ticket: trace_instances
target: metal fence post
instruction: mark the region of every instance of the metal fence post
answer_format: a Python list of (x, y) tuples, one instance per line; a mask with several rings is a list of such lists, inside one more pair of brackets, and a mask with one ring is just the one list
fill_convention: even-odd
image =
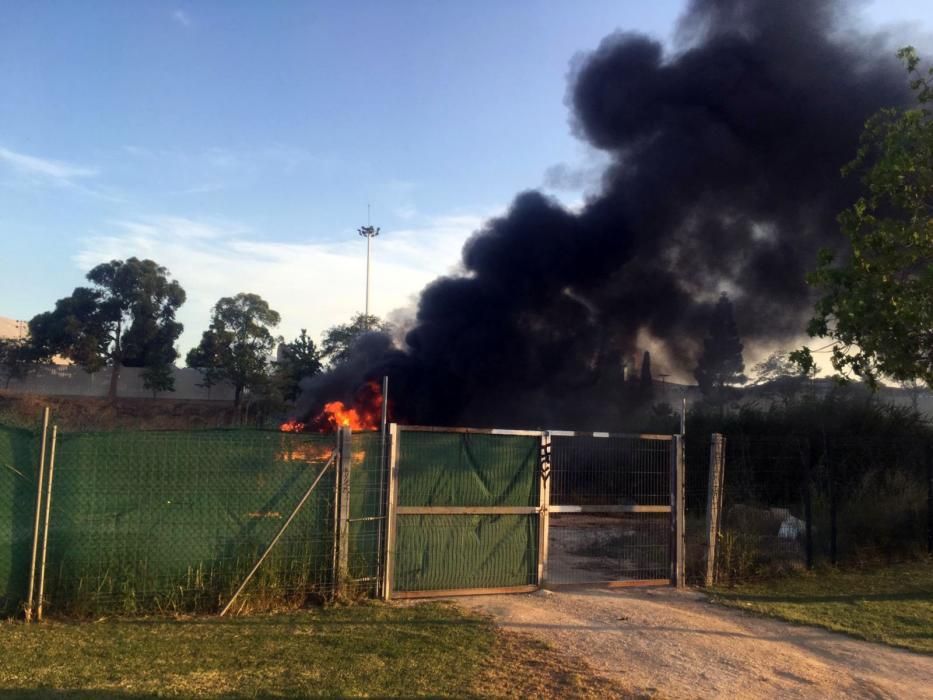
[(830, 529), (830, 560), (832, 565), (836, 567), (837, 561), (838, 531), (838, 490), (836, 460), (836, 452), (832, 451), (826, 450), (824, 445), (824, 451), (823, 460), (828, 469), (829, 485)]
[(42, 496), (45, 466), (45, 459), (50, 408), (46, 406), (43, 412), (43, 423), (39, 465), (37, 479), (37, 492), (30, 567), (29, 571), (27, 603), (25, 609), (25, 622), (31, 622), (34, 598), (34, 588), (38, 548), (41, 513)]
[(385, 561), (384, 556), (384, 545), (387, 496), (386, 488), (387, 482), (387, 465), (388, 415), (388, 387), (389, 377), (384, 375), (382, 385), (382, 406), (380, 428), (379, 492), (379, 502), (376, 543), (376, 587), (375, 594), (377, 598), (381, 598), (383, 594), (382, 588), (385, 579), (384, 572)]
[(538, 552), (537, 583), (539, 588), (544, 587), (547, 581), (548, 555), (549, 524), (550, 486), (551, 464), (551, 440), (549, 432), (544, 432), (541, 437), (541, 451), (539, 461), (539, 505), (538, 536)]
[(806, 566), (808, 570), (812, 569), (814, 556), (812, 517), (813, 519), (812, 506), (813, 474), (815, 466), (818, 461), (818, 449), (812, 437), (808, 439), (808, 447), (805, 466), (804, 501), (805, 525), (805, 546)]
[(704, 585), (710, 587), (715, 584), (716, 558), (722, 502), (722, 495), (724, 479), (725, 445), (725, 439), (722, 434), (716, 433), (711, 436), (706, 522), (707, 540), (707, 552)]
[(384, 561), (385, 563), (383, 571), (384, 578), (382, 590), (384, 599), (388, 601), (392, 595), (394, 583), (395, 553), (395, 544), (397, 532), (398, 469), (399, 435), (398, 424), (392, 423), (389, 427), (389, 455), (386, 464), (388, 475), (387, 500), (387, 514)]
[(671, 444), (671, 584), (681, 589), (685, 584), (685, 535), (684, 520), (685, 516), (684, 444), (682, 435), (674, 435)]
[(349, 521), (350, 499), (350, 475), (352, 460), (352, 429), (345, 426), (339, 429), (338, 438), (338, 467), (337, 474), (338, 514), (336, 538), (337, 542), (337, 557), (335, 577), (335, 589), (338, 596), (344, 594), (349, 576)]
[(58, 427), (54, 424), (52, 434), (49, 463), (43, 534), (37, 605), (36, 618), (40, 622), (43, 618), (43, 603), (45, 584), (45, 577), (49, 529), (53, 481), (56, 453)]

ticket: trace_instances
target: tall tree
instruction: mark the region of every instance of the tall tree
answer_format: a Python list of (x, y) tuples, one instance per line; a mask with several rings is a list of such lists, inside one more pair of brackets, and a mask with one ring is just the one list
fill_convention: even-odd
[(228, 380), (235, 388), (235, 405), (239, 406), (244, 390), (255, 390), (267, 383), (271, 354), (278, 339), (270, 330), (280, 323), (280, 314), (271, 309), (266, 301), (256, 294), (240, 293), (233, 297), (222, 297), (213, 308), (210, 327), (203, 334), (199, 345), (191, 350), (186, 357), (187, 365), (198, 369), (214, 384), (219, 379)]
[(754, 365), (751, 371), (754, 378), (750, 386), (757, 388), (757, 393), (766, 397), (773, 397), (782, 400), (785, 405), (790, 404), (809, 383), (816, 373), (816, 367), (804, 368), (794, 359), (796, 355), (792, 352), (782, 352), (778, 351), (771, 354), (764, 360)]
[(734, 317), (733, 306), (727, 294), (722, 293), (713, 311), (707, 335), (703, 342), (703, 351), (699, 359), (694, 375), (704, 396), (722, 409), (728, 397), (730, 387), (737, 384), (743, 384), (748, 380), (744, 374), (743, 345), (739, 336)]
[[(933, 387), (933, 110), (933, 68), (919, 71), (919, 58), (911, 46), (897, 52), (906, 65), (917, 103), (912, 109), (884, 109), (867, 122), (856, 157), (843, 170), (844, 175), (860, 172), (866, 192), (838, 218), (852, 249), (845, 261), (837, 262), (829, 251), (821, 251), (818, 267), (807, 279), (822, 295), (807, 331), (811, 336), (833, 338), (832, 364), (844, 377), (853, 374), (874, 383), (880, 375), (901, 381), (920, 380)], [(803, 366), (814, 364), (808, 349), (795, 354)]]
[(176, 311), (185, 302), (185, 292), (177, 281), (170, 280), (168, 270), (151, 260), (140, 260), (134, 257), (124, 261), (115, 260), (95, 266), (86, 276), (93, 286), (76, 288), (71, 296), (58, 300), (53, 311), (39, 314), (29, 322), (31, 343), (37, 354), (46, 358), (59, 354), (75, 362), (89, 372), (96, 372), (109, 365), (111, 369), (108, 397), (116, 397), (120, 369), (124, 366), (143, 367), (146, 387), (159, 390), (172, 390), (174, 381), (170, 369), (178, 355), (174, 345), (184, 327), (175, 320)]
[(4, 387), (8, 388), (12, 380), (20, 380), (25, 378), (30, 370), (35, 367), (37, 356), (36, 352), (28, 341), (21, 339), (0, 339), (0, 378), (4, 383)]
[(329, 361), (331, 366), (337, 365), (348, 358), (353, 344), (361, 335), (370, 332), (387, 332), (391, 331), (391, 325), (375, 316), (358, 313), (353, 317), (349, 323), (335, 325), (326, 330), (323, 336), (321, 356)]
[(651, 368), (651, 358), (649, 350), (643, 353), (643, 358), (641, 366), (640, 384), (643, 391), (650, 391), (653, 386), (653, 380)]
[(654, 382), (652, 374), (650, 352), (646, 350), (643, 354), (640, 370), (640, 376), (638, 381), (637, 390), (638, 400), (643, 403), (652, 401), (654, 394)]
[(321, 356), (314, 342), (308, 335), (306, 329), (302, 329), (299, 337), (280, 346), (277, 362), (277, 378), (283, 398), (292, 401), (296, 399), (300, 393), (300, 383), (303, 378), (313, 376), (321, 371), (322, 367)]

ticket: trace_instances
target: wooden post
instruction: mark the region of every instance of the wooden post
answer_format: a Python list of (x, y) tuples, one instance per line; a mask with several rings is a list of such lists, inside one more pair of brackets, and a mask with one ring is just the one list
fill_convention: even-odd
[(682, 435), (674, 435), (671, 444), (671, 584), (681, 589), (685, 584), (685, 537), (684, 520), (685, 514), (684, 491), (684, 444)]
[(337, 474), (338, 514), (336, 540), (337, 544), (337, 557), (335, 577), (335, 589), (338, 596), (344, 594), (346, 584), (349, 579), (349, 532), (350, 488), (350, 474), (352, 462), (352, 430), (348, 427), (340, 427), (338, 435), (338, 467)]
[(39, 465), (37, 477), (37, 492), (31, 558), (28, 581), (28, 588), (27, 603), (25, 609), (25, 622), (31, 622), (34, 598), (34, 588), (41, 516), (41, 509), (45, 464), (45, 457), (50, 408), (46, 406), (43, 412), (43, 423)]
[(716, 433), (711, 436), (706, 522), (707, 540), (706, 571), (703, 585), (710, 588), (715, 582), (716, 558), (722, 502), (722, 495), (724, 479), (725, 447), (725, 439), (722, 434)]
[(398, 474), (399, 442), (399, 425), (393, 422), (389, 427), (389, 456), (387, 462), (388, 481), (387, 494), (387, 515), (385, 543), (383, 596), (386, 601), (391, 600), (394, 584), (395, 552), (397, 528)]
[(547, 580), (549, 528), (549, 519), (551, 463), (551, 439), (549, 433), (545, 432), (541, 438), (541, 451), (539, 463), (539, 500), (537, 584), (539, 588), (545, 587)]

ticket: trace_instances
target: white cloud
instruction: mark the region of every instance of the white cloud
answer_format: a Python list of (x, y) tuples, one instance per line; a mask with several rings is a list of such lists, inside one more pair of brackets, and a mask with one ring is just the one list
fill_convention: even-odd
[(39, 157), (18, 152), (0, 147), (0, 161), (6, 164), (21, 173), (67, 184), (76, 179), (94, 177), (99, 173), (96, 169), (77, 165), (68, 162)]
[(192, 21), (189, 15), (183, 10), (179, 8), (172, 11), (171, 18), (177, 23), (183, 27), (188, 28), (192, 27)]
[[(85, 240), (75, 261), (82, 273), (104, 260), (146, 256), (167, 267), (187, 291), (188, 299), (178, 314), (186, 329), (178, 345), (182, 355), (197, 343), (209, 320), (210, 308), (221, 297), (243, 292), (256, 292), (283, 316), (279, 333), (291, 339), (304, 327), (316, 338), (330, 325), (345, 321), (364, 307), (365, 243), (355, 235), (340, 243), (291, 243), (263, 240), (244, 227), (228, 222), (162, 216), (111, 222), (110, 230)], [(385, 230), (373, 243), (371, 312), (386, 317), (401, 307), (408, 307), (427, 282), (456, 268), (463, 241), (486, 220), (484, 215), (460, 215), (423, 219), (419, 225), (403, 230)]]

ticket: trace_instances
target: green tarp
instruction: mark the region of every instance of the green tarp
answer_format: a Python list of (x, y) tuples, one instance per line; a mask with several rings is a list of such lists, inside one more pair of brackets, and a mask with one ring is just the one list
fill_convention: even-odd
[[(396, 533), (394, 591), (410, 591), (502, 587), (535, 584), (537, 575), (538, 515), (432, 515), (398, 515)], [(398, 506), (539, 506), (538, 465), (541, 438), (534, 436), (404, 431), (400, 432), (398, 464)]]
[[(122, 432), (59, 434), (49, 533), (46, 593), (49, 610), (79, 614), (215, 609), (226, 601), (321, 470), (335, 445), (334, 436), (303, 435), (243, 430), (177, 432)], [(256, 602), (300, 598), (332, 584), (334, 470), (330, 469), (248, 589), (245, 597)], [(3, 429), (0, 433), (0, 463), (12, 458), (29, 481), (1, 467), (0, 482), (0, 584), (7, 609), (18, 607), (24, 599), (28, 551), (35, 495), (34, 476), (38, 438)]]
[[(49, 612), (92, 614), (217, 610), (229, 597), (322, 468), (337, 442), (335, 436), (241, 430), (59, 433), (50, 525), (46, 593)], [(468, 515), (464, 516), (399, 516), (396, 544), (396, 590), (510, 586), (536, 582), (537, 520), (536, 515)], [(399, 500), (404, 505), (538, 506), (538, 437), (445, 433), (401, 433)], [(334, 584), (334, 469), (330, 470), (244, 594), (248, 604), (300, 600)], [(25, 600), (35, 501), (39, 435), (0, 426), (0, 611), (13, 615)], [(370, 591), (380, 571), (385, 482), (381, 459), (383, 448), (378, 433), (354, 434), (351, 459), (349, 575)]]
[(34, 436), (28, 431), (0, 426), (0, 614), (7, 616), (16, 612), (25, 596), (35, 510), (36, 488), (35, 478), (38, 468), (38, 444)]

